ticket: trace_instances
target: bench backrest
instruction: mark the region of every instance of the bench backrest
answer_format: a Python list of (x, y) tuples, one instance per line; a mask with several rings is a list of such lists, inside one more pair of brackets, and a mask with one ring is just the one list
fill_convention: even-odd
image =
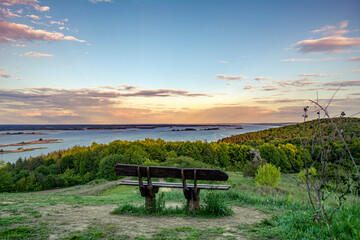
[(147, 166), (132, 165), (124, 164), (116, 164), (115, 169), (116, 175), (121, 176), (138, 176), (138, 167), (140, 171), (142, 176), (147, 177), (147, 168), (149, 168), (150, 173), (151, 177), (156, 178), (175, 178), (182, 179), (182, 175), (181, 173), (183, 169), (185, 179), (189, 179), (194, 180), (194, 170), (196, 170), (196, 179), (199, 180), (228, 181), (228, 174), (222, 170), (216, 169), (191, 168), (162, 167), (154, 166), (147, 167)]

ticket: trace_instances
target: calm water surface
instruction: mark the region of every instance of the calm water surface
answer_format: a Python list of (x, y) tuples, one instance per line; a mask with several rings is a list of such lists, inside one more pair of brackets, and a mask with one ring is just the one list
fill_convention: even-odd
[[(154, 129), (145, 129), (131, 128), (123, 130), (66, 130), (48, 131), (44, 130), (38, 131), (20, 131), (23, 132), (32, 132), (41, 133), (43, 134), (31, 135), (0, 135), (0, 144), (6, 144), (33, 141), (40, 138), (45, 139), (61, 139), (60, 143), (39, 144), (19, 146), (3, 147), (0, 149), (7, 150), (12, 150), (20, 147), (27, 148), (37, 148), (41, 147), (42, 149), (17, 153), (12, 153), (0, 154), (0, 160), (4, 160), (6, 162), (15, 162), (19, 157), (24, 158), (28, 158), (31, 156), (36, 156), (49, 153), (57, 150), (70, 148), (76, 146), (90, 146), (93, 142), (106, 144), (116, 140), (127, 140), (131, 141), (140, 140), (147, 138), (157, 139), (160, 138), (166, 141), (194, 141), (198, 140), (212, 142), (233, 135), (249, 132), (259, 131), (277, 126), (261, 125), (242, 125), (243, 129), (237, 129), (236, 126), (230, 127), (220, 127), (219, 130), (202, 130), (210, 126), (204, 127), (198, 126), (189, 128), (197, 129), (197, 131), (171, 131), (174, 129), (185, 129), (185, 127), (158, 127)], [(0, 132), (0, 134), (5, 132)]]

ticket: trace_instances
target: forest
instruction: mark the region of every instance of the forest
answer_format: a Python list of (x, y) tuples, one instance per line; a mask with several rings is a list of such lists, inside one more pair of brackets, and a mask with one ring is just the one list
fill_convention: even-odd
[[(16, 192), (37, 191), (72, 186), (86, 183), (96, 179), (116, 180), (114, 167), (117, 163), (134, 164), (153, 166), (166, 166), (216, 168), (232, 171), (247, 171), (253, 162), (255, 155), (260, 155), (262, 160), (281, 168), (281, 173), (298, 173), (304, 168), (304, 156), (311, 161), (316, 161), (317, 155), (321, 148), (320, 143), (310, 141), (318, 120), (314, 120), (303, 123), (233, 136), (214, 142), (190, 141), (167, 142), (161, 139), (148, 139), (133, 142), (116, 140), (108, 144), (98, 144), (94, 142), (91, 146), (78, 146), (27, 159), (18, 159), (15, 164), (0, 162), (0, 192)], [(360, 164), (360, 118), (337, 118), (334, 119), (341, 130), (358, 167)], [(339, 158), (344, 150), (344, 143), (340, 141), (331, 141), (325, 146), (332, 149), (329, 166), (330, 171), (338, 166), (332, 166), (331, 162)], [(330, 137), (334, 129), (327, 119), (320, 123), (324, 137)]]

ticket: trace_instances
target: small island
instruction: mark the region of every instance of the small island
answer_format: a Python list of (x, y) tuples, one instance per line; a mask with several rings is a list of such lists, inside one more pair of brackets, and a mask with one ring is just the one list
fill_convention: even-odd
[(44, 149), (44, 147), (34, 148), (24, 148), (20, 147), (20, 148), (13, 150), (6, 150), (0, 149), (0, 154), (13, 153), (23, 152), (28, 151), (32, 151), (38, 149)]
[(9, 144), (5, 144), (1, 145), (0, 143), (0, 147), (18, 146), (30, 145), (37, 144), (41, 144), (54, 143), (58, 143), (62, 140), (60, 139), (44, 139), (40, 138), (39, 140), (30, 141), (26, 142), (15, 143)]

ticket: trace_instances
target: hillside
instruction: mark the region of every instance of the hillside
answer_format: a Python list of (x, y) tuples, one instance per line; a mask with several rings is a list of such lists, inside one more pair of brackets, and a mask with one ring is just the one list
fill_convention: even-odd
[[(285, 126), (277, 128), (273, 128), (256, 132), (247, 133), (224, 138), (217, 142), (236, 143), (242, 143), (246, 144), (248, 142), (255, 141), (259, 141), (268, 142), (275, 141), (282, 142), (280, 141), (291, 142), (296, 143), (298, 138), (306, 136), (311, 137), (318, 129), (318, 120), (313, 120), (308, 122)], [(342, 131), (347, 140), (355, 139), (360, 137), (360, 118), (336, 118), (332, 120), (334, 120)], [(321, 125), (326, 136), (333, 131), (334, 129), (329, 119), (321, 119)]]

